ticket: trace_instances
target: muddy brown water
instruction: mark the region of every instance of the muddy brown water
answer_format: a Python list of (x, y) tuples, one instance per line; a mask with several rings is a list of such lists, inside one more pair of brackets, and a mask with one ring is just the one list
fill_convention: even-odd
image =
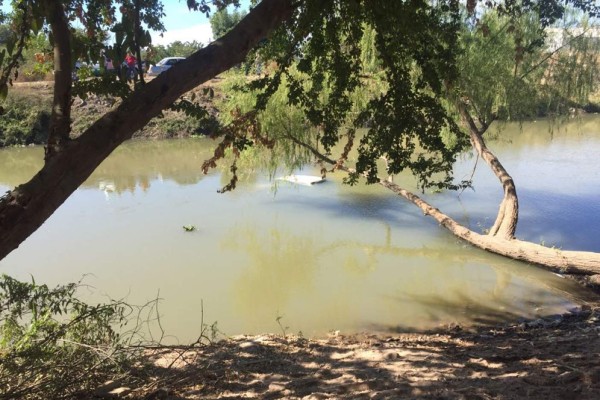
[[(306, 187), (280, 182), (276, 191), (264, 172), (246, 175), (232, 194), (216, 193), (226, 180), (218, 170), (204, 176), (199, 168), (216, 143), (205, 138), (157, 142), (139, 141), (120, 146), (36, 233), (0, 263), (0, 273), (53, 285), (81, 279), (85, 274), (82, 296), (94, 300), (116, 298), (139, 304), (160, 296), (161, 323), (166, 332), (181, 341), (193, 340), (204, 324), (216, 322), (219, 330), (229, 335), (242, 333), (285, 332), (321, 335), (333, 330), (348, 332), (371, 330), (417, 330), (454, 324), (491, 323), (563, 312), (592, 298), (591, 294), (556, 274), (477, 250), (459, 241), (410, 204), (377, 186), (349, 187), (341, 183), (342, 175), (328, 176), (326, 183)], [(588, 116), (559, 125), (542, 121), (492, 128), (489, 144), (516, 181), (521, 209), (517, 237), (550, 246), (600, 252), (600, 116)], [(501, 187), (483, 163), (479, 162), (474, 177), (475, 190), (424, 194), (431, 203), (479, 232), (492, 225), (501, 195)], [(5, 191), (31, 177), (42, 164), (42, 148), (14, 148), (0, 150), (0, 190)], [(476, 158), (466, 153), (456, 165), (456, 180), (469, 178)], [(414, 179), (400, 176), (399, 181), (414, 188)], [(317, 167), (306, 166), (302, 173), (317, 174)], [(196, 231), (184, 232), (183, 225), (195, 225)]]

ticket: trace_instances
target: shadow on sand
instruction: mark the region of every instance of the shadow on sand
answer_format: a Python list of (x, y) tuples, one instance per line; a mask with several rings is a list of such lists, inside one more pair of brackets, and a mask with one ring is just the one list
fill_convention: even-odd
[[(394, 399), (398, 398), (503, 399), (533, 398), (554, 399), (578, 398), (585, 399), (600, 398), (600, 366), (597, 361), (600, 350), (600, 312), (583, 311), (578, 313), (493, 328), (479, 328), (469, 332), (451, 328), (445, 332), (401, 334), (390, 336), (361, 335), (349, 337), (334, 335), (321, 340), (275, 336), (241, 336), (193, 349), (167, 349), (153, 355), (156, 365), (146, 378), (153, 383), (132, 392), (149, 399), (234, 399), (249, 398), (272, 399)], [(495, 309), (488, 319), (496, 319)]]

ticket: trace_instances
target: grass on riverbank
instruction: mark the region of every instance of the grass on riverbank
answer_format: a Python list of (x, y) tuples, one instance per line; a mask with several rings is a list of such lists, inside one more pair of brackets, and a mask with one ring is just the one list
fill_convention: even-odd
[(33, 96), (28, 93), (17, 92), (10, 94), (2, 106), (2, 114), (0, 118), (0, 147), (20, 145), (39, 144), (47, 142), (50, 118), (51, 103), (49, 99), (43, 96)]
[[(94, 392), (108, 394), (106, 381), (115, 381), (137, 387), (146, 387), (150, 380), (151, 361), (149, 356), (165, 348), (161, 343), (164, 333), (161, 329), (157, 298), (141, 306), (135, 306), (120, 300), (110, 300), (97, 304), (91, 304), (80, 300), (78, 292), (83, 282), (65, 284), (51, 288), (44, 284), (37, 284), (33, 278), (30, 283), (19, 281), (6, 275), (0, 275), (0, 399), (78, 399), (95, 397)], [(209, 336), (212, 327), (201, 323), (202, 331), (197, 341), (190, 348), (208, 342), (215, 336)]]

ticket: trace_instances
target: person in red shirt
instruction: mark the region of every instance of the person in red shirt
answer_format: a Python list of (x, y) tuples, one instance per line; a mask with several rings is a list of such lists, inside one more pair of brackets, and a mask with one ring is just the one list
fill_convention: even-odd
[(124, 61), (127, 67), (127, 80), (131, 79), (133, 80), (136, 74), (136, 66), (137, 60), (130, 51), (128, 51)]

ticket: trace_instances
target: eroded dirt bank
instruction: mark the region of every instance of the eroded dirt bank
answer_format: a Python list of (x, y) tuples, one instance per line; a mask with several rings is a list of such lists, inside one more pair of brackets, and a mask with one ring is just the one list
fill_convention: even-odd
[(435, 399), (600, 399), (600, 309), (594, 308), (570, 314), (521, 323), (469, 331), (453, 328), (437, 333), (417, 333), (376, 336), (367, 334), (354, 336), (332, 335), (327, 338), (309, 340), (293, 336), (239, 336), (190, 350), (176, 349), (154, 352), (148, 356), (156, 366), (144, 378), (145, 384), (136, 388), (120, 388), (116, 390), (122, 398), (169, 399), (394, 399), (402, 398)]

